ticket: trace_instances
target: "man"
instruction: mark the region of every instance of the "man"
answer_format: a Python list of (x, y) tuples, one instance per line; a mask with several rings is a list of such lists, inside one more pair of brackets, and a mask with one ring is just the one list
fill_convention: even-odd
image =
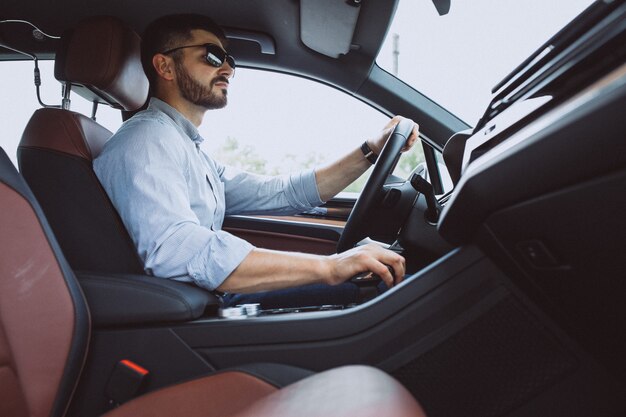
[[(361, 175), (371, 165), (359, 148), (324, 168), (285, 177), (265, 177), (222, 166), (198, 147), (203, 140), (197, 130), (207, 110), (223, 108), (227, 103), (229, 81), (234, 73), (235, 61), (225, 50), (226, 39), (222, 30), (207, 17), (195, 15), (174, 15), (158, 19), (145, 30), (142, 46), (142, 62), (151, 86), (151, 98), (148, 108), (127, 121), (110, 140), (94, 163), (96, 173), (128, 229), (148, 273), (159, 277), (193, 282), (204, 288), (230, 293), (252, 293), (290, 288), (313, 284), (338, 285), (364, 270), (375, 272), (390, 287), (401, 280), (405, 271), (404, 259), (399, 255), (375, 245), (368, 245), (330, 256), (290, 253), (260, 249), (220, 229), (225, 214), (260, 213), (289, 214), (311, 209), (332, 197)], [(401, 118), (394, 118), (376, 140), (367, 141), (369, 147), (377, 154), (382, 148), (390, 131)], [(409, 149), (417, 137), (417, 125), (404, 148)]]

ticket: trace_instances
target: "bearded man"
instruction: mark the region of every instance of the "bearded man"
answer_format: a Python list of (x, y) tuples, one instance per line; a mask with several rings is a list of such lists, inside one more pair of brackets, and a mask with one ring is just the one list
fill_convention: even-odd
[[(151, 97), (147, 109), (127, 120), (110, 140), (94, 163), (95, 172), (119, 213), (132, 238), (147, 273), (156, 277), (195, 283), (203, 288), (229, 294), (266, 293), (302, 286), (296, 293), (283, 293), (290, 297), (299, 297), (303, 294), (314, 294), (314, 298), (300, 298), (300, 305), (327, 304), (343, 288), (341, 303), (356, 302), (355, 288), (346, 290), (344, 282), (359, 273), (369, 271), (379, 275), (389, 288), (403, 279), (406, 264), (402, 256), (373, 244), (358, 247), (340, 254), (325, 256), (260, 249), (221, 229), (226, 214), (291, 214), (309, 210), (331, 198), (361, 175), (371, 164), (359, 147), (326, 167), (281, 177), (269, 177), (248, 173), (220, 164), (199, 147), (204, 139), (197, 132), (206, 111), (226, 107), (229, 83), (235, 71), (235, 60), (225, 49), (227, 42), (223, 30), (207, 17), (198, 15), (173, 15), (163, 17), (150, 24), (144, 33), (141, 50), (143, 67), (150, 82)], [(401, 120), (396, 116), (374, 140), (365, 143), (375, 154), (383, 148), (391, 128)], [(229, 295), (224, 298), (226, 304), (259, 300)], [(416, 126), (405, 146), (405, 151), (417, 140)]]

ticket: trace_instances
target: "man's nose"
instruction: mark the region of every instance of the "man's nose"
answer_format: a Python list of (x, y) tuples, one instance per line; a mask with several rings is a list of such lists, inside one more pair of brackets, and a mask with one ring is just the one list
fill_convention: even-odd
[(224, 76), (230, 79), (234, 77), (235, 69), (234, 70), (226, 60), (219, 69), (219, 75)]

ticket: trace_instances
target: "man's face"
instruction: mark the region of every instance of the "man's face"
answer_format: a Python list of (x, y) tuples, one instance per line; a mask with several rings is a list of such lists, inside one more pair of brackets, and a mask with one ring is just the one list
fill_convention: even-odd
[[(203, 47), (181, 49), (174, 61), (178, 88), (182, 96), (189, 101), (208, 110), (226, 107), (229, 80), (234, 70), (226, 63), (217, 68), (208, 64), (205, 58), (207, 50)], [(211, 43), (222, 47), (222, 43), (214, 34), (201, 30), (192, 30), (192, 40), (185, 41), (184, 45), (199, 45), (207, 43)]]

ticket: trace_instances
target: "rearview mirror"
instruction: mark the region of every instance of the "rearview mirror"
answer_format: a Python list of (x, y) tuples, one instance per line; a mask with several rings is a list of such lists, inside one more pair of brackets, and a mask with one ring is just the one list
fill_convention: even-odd
[(449, 12), (450, 8), (451, 0), (432, 0), (434, 5), (436, 8), (440, 16), (446, 15)]

